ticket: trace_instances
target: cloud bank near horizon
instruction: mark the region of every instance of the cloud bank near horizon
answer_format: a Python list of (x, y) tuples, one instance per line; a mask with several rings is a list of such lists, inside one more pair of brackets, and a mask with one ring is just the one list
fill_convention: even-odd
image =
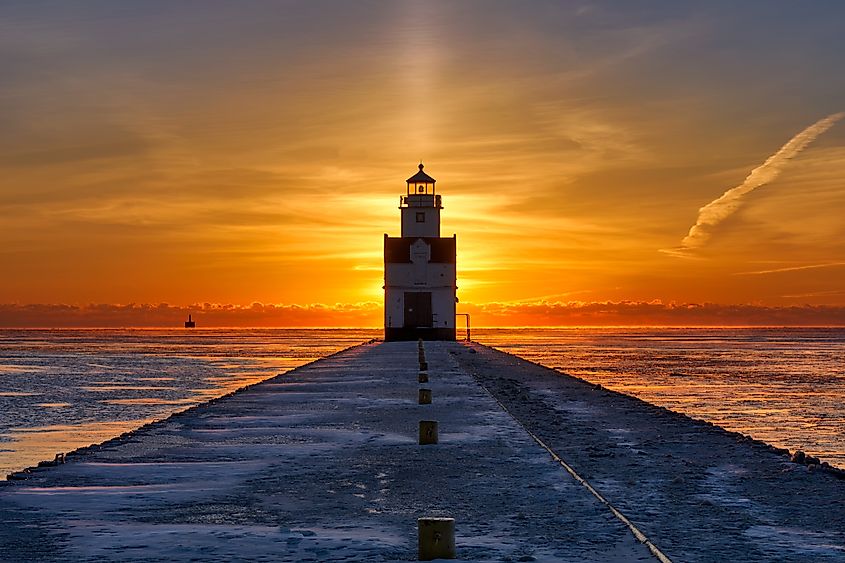
[(696, 222), (682, 240), (679, 248), (661, 250), (665, 253), (683, 256), (689, 251), (703, 246), (711, 236), (713, 229), (735, 212), (741, 205), (744, 197), (756, 189), (773, 181), (780, 175), (786, 165), (809, 145), (845, 116), (845, 112), (839, 112), (824, 117), (797, 134), (762, 164), (751, 171), (741, 184), (724, 192), (721, 196), (700, 208)]
[[(82, 306), (59, 304), (0, 304), (0, 328), (80, 328), (85, 327), (126, 328), (181, 327), (188, 314), (192, 314), (200, 328), (229, 327), (326, 327), (368, 327), (377, 328), (382, 326), (382, 305), (376, 301), (352, 304), (337, 304), (283, 305), (254, 303), (246, 306), (208, 303), (184, 306), (166, 304), (91, 304)], [(471, 313), (474, 327), (561, 326), (845, 326), (845, 306), (815, 305), (787, 306), (768, 306), (748, 304), (683, 303), (665, 303), (658, 301), (556, 302), (539, 301), (535, 302), (464, 303), (460, 312)]]

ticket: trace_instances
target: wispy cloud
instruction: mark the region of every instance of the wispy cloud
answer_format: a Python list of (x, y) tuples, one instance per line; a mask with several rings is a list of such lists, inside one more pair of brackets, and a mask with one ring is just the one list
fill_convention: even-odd
[(845, 266), (845, 262), (830, 262), (828, 263), (814, 264), (780, 268), (754, 271), (740, 272), (733, 275), (760, 275), (776, 273), (798, 271), (816, 269), (841, 266)]
[(845, 111), (830, 115), (816, 122), (797, 134), (759, 166), (753, 169), (741, 184), (726, 191), (718, 198), (699, 209), (699, 214), (696, 222), (690, 229), (678, 248), (661, 250), (668, 255), (681, 256), (691, 250), (703, 246), (711, 236), (713, 229), (736, 211), (742, 203), (744, 196), (756, 189), (773, 181), (780, 175), (785, 166), (819, 136), (831, 128), (834, 124), (845, 116)]
[(542, 302), (466, 303), (461, 305), (461, 312), (471, 312), (474, 326), (486, 327), (503, 326), (845, 326), (845, 307), (824, 305), (780, 306), (767, 306), (752, 304), (681, 303), (665, 303), (658, 301), (608, 301), (604, 302)]
[(845, 290), (838, 289), (838, 290), (819, 291), (795, 294), (786, 295), (780, 296), (788, 299), (799, 299), (814, 298), (836, 296), (841, 295), (845, 295)]
[[(521, 302), (461, 303), (460, 312), (472, 313), (473, 327), (537, 326), (845, 326), (845, 306), (819, 305), (785, 306), (767, 306), (748, 304), (733, 305), (709, 303), (664, 303), (660, 301), (541, 301)], [(345, 304), (263, 304), (239, 305), (215, 303), (201, 303), (185, 306), (166, 304), (91, 304), (82, 306), (61, 304), (0, 304), (0, 327), (180, 327), (189, 313), (203, 327), (380, 327), (382, 320), (380, 302), (360, 302)]]
[(199, 303), (191, 305), (151, 304), (93, 304), (83, 305), (51, 304), (0, 304), (0, 327), (181, 327), (184, 320), (190, 313), (201, 327), (270, 327), (274, 326), (291, 327), (369, 327), (380, 326), (381, 303), (371, 302), (324, 304), (265, 304), (256, 302), (249, 305), (241, 305), (214, 303)]

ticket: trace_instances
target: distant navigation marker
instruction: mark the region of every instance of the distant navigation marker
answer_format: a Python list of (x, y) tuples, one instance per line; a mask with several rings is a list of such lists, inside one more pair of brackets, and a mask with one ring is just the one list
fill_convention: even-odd
[(189, 317), (188, 320), (184, 322), (184, 327), (187, 328), (195, 328), (195, 321), (192, 320), (192, 317), (189, 313)]
[(440, 237), (441, 196), (435, 194), (435, 180), (423, 171), (424, 165), (420, 163), (418, 172), (406, 180), (406, 194), (400, 197), (401, 223), (401, 237), (384, 236), (385, 340), (456, 340), (456, 235), (449, 238)]

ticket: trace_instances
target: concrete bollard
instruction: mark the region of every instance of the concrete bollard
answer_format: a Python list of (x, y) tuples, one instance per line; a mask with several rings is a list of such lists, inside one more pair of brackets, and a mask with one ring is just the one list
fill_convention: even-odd
[(423, 420), (419, 422), (419, 445), (429, 445), (438, 443), (438, 425), (437, 421)]
[(436, 559), (455, 559), (455, 541), (454, 518), (423, 517), (418, 519), (418, 560), (423, 561), (430, 561)]
[(432, 400), (432, 393), (431, 389), (422, 388), (419, 389), (418, 402), (420, 404), (431, 404)]
[(422, 371), (426, 371), (428, 370), (428, 366), (427, 362), (423, 361), (420, 361), (420, 370)]
[(418, 377), (418, 382), (421, 383), (428, 383), (429, 380), (427, 372), (420, 371)]

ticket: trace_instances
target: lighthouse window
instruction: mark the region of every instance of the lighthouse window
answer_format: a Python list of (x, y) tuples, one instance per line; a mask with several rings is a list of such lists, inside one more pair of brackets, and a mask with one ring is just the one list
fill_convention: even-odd
[(425, 213), (423, 212), (417, 212), (416, 215), (416, 222), (419, 223), (424, 223), (425, 221)]

